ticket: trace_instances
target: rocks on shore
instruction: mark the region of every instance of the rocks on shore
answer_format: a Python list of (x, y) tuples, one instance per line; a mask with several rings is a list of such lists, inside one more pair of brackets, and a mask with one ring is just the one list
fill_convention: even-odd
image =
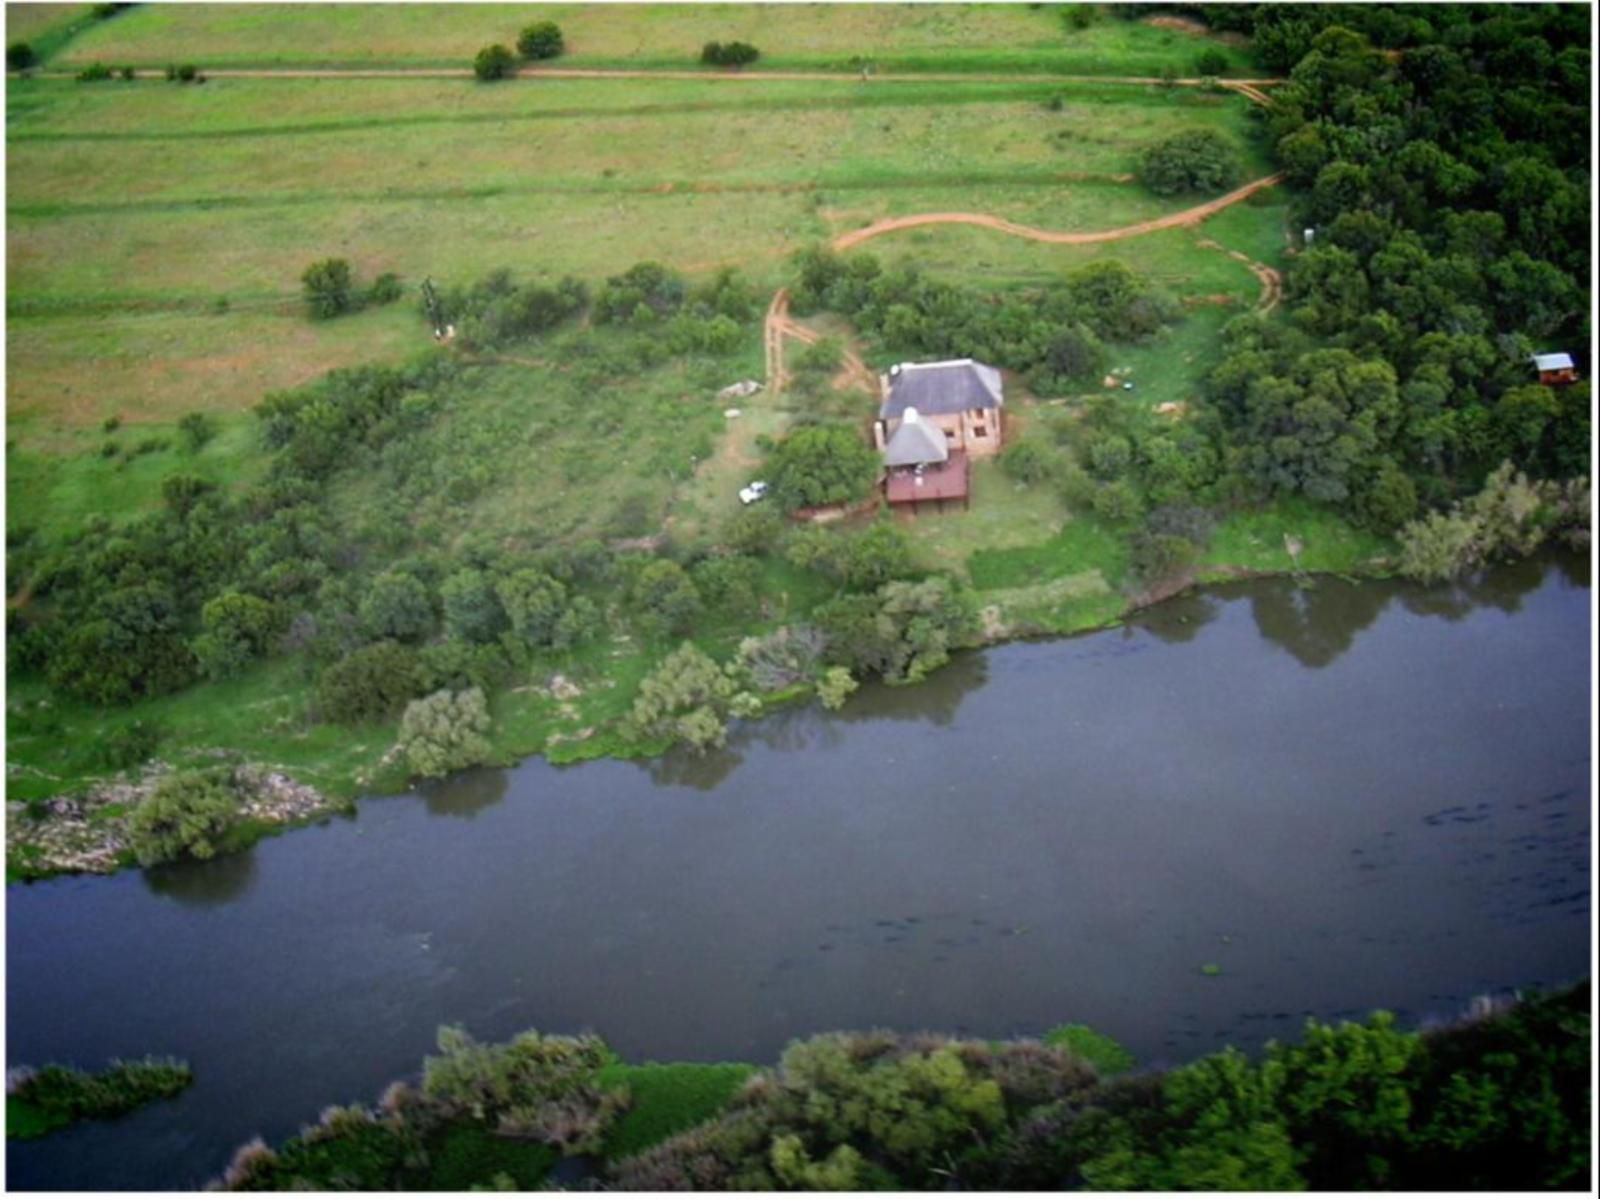
[[(8, 859), (30, 871), (90, 873), (113, 873), (128, 847), (124, 819), (173, 767), (153, 761), (136, 781), (112, 780), (97, 784), (80, 794), (53, 798), (44, 805), (42, 813), (15, 802), (7, 805)], [(341, 804), (280, 771), (265, 766), (245, 765), (233, 769), (231, 783), (240, 801), (239, 816), (265, 824), (287, 824), (314, 818), (337, 810)]]

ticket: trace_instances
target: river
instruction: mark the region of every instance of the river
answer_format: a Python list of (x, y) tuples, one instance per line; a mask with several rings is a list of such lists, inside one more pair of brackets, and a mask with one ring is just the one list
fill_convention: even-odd
[(790, 1038), (828, 1029), (884, 1026), (1008, 1037), (1080, 1020), (1120, 1039), (1146, 1063), (1178, 1063), (1220, 1046), (1294, 1035), (1306, 1016), (1358, 1017), (1382, 1005), (1413, 1023), (1457, 1012), (1474, 993), (1574, 980), (1590, 972), (1590, 595), (1586, 562), (1563, 556), (1494, 569), (1467, 589), (1272, 580), (1206, 590), (1162, 605), (1121, 630), (966, 654), (919, 688), (864, 688), (838, 716), (800, 708), (738, 730), (722, 754), (474, 773), (403, 796), (363, 801), (358, 816), (263, 842), (247, 854), (208, 863), (7, 888), (8, 1063), (71, 1061), (86, 1067), (151, 1051), (188, 1058), (198, 1081), (180, 1099), (8, 1148), (12, 1188), (166, 1188), (203, 1184), (249, 1136), (286, 1137), (330, 1102), (371, 1101), (388, 1080), (414, 1072), (443, 1021), (495, 1040), (521, 1029), (600, 1032), (627, 1058), (773, 1061)]

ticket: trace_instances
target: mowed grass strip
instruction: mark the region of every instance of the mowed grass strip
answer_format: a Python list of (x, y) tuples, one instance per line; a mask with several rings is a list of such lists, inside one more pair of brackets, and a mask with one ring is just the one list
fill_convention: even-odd
[[(185, 141), (12, 142), (7, 207), (19, 216), (104, 211), (149, 204), (315, 203), (332, 195), (379, 202), (387, 195), (444, 198), (532, 188), (567, 190), (676, 186), (870, 186), (874, 183), (1001, 181), (1013, 175), (1044, 182), (1052, 175), (1114, 175), (1134, 172), (1145, 149), (1175, 127), (1218, 129), (1243, 146), (1248, 133), (1246, 102), (1236, 97), (1207, 97), (1207, 106), (1109, 106), (1066, 102), (1055, 112), (1033, 99), (947, 106), (934, 95), (918, 106), (817, 106), (798, 111), (725, 106), (667, 113), (647, 109), (661, 86), (643, 81), (632, 89), (645, 108), (529, 125), (511, 122), (484, 123), (465, 138), (450, 127), (425, 124), (275, 137), (269, 152), (247, 137), (195, 146)], [(216, 101), (240, 112), (272, 108), (276, 83), (240, 81)], [(115, 93), (104, 93), (106, 108), (138, 107), (142, 93), (130, 92), (121, 106)], [(98, 111), (91, 107), (73, 120), (92, 123)]]
[(1077, 80), (1043, 82), (902, 80), (889, 87), (845, 77), (799, 82), (768, 80), (755, 87), (736, 88), (697, 79), (654, 77), (646, 79), (542, 78), (517, 87), (488, 87), (459, 79), (374, 77), (284, 78), (214, 77), (202, 88), (182, 88), (149, 78), (89, 88), (58, 76), (9, 81), (7, 138), (9, 142), (199, 140), (266, 137), (432, 125), (470, 126), (489, 123), (585, 119), (619, 114), (662, 115), (718, 112), (788, 112), (818, 108), (893, 108), (1051, 101), (1056, 95), (1075, 105), (1130, 107), (1218, 106), (1233, 94)]
[(324, 5), (144, 5), (77, 38), (61, 61), (72, 66), (95, 60), (162, 66), (183, 46), (184, 56), (209, 66), (466, 66), (480, 47), (492, 42), (512, 43), (523, 25), (549, 18), (561, 25), (568, 49), (561, 66), (692, 67), (704, 42), (738, 40), (754, 43), (764, 52), (757, 69), (855, 69), (858, 59), (871, 58), (880, 69), (1005, 71), (1040, 70), (1097, 74), (1148, 74), (1169, 63), (1188, 70), (1201, 46), (1219, 46), (1238, 69), (1249, 61), (1236, 49), (1176, 31), (1103, 17), (1088, 30), (1067, 32), (1053, 6), (1003, 5), (636, 5)]

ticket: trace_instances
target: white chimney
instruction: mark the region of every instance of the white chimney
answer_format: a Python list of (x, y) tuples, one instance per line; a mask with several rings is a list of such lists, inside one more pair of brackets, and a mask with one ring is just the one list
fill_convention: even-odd
[(902, 419), (904, 423), (909, 424), (916, 423), (919, 419), (919, 415), (917, 409), (913, 406), (908, 406), (903, 410)]

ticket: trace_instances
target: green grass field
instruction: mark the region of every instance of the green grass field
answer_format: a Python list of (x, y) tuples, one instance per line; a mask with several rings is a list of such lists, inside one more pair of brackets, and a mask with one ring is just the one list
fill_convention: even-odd
[[(537, 87), (492, 88), (450, 79), (228, 80), (192, 89), (145, 81), (88, 86), (60, 80), (9, 81), (8, 294), (11, 434), (28, 445), (60, 446), (60, 430), (93, 425), (113, 414), (156, 423), (195, 406), (234, 411), (337, 365), (404, 356), (426, 337), (410, 303), (318, 325), (303, 318), (296, 280), (307, 261), (338, 252), (366, 279), (384, 271), (461, 283), (502, 265), (534, 277), (602, 277), (650, 256), (694, 274), (735, 263), (765, 286), (780, 282), (784, 256), (804, 244), (891, 215), (933, 210), (982, 210), (1052, 229), (1094, 229), (1146, 219), (1183, 206), (1110, 179), (1132, 170), (1142, 147), (1176, 126), (1223, 129), (1252, 157), (1245, 100), (1152, 88), (1068, 88), (1059, 111), (1044, 106), (1055, 85), (982, 83), (863, 88), (856, 82), (772, 83), (736, 93), (715, 84), (673, 80), (561, 80)], [(1017, 278), (1085, 257), (971, 229), (899, 234), (872, 247), (888, 255), (922, 254), (929, 269)], [(1197, 272), (1250, 279), (1224, 256), (1191, 254)], [(97, 35), (141, 15), (138, 10), (96, 28)], [(1162, 257), (1125, 242), (1129, 259)]]
[(1228, 54), (1236, 72), (1244, 71), (1249, 61), (1234, 48), (1183, 32), (1103, 18), (1088, 30), (1067, 32), (1051, 6), (1003, 5), (634, 5), (226, 5), (145, 5), (78, 38), (61, 60), (70, 66), (95, 61), (161, 66), (177, 58), (210, 66), (466, 66), (479, 48), (494, 41), (512, 45), (520, 28), (538, 19), (553, 19), (562, 27), (568, 52), (559, 66), (694, 67), (703, 44), (710, 40), (752, 42), (763, 51), (758, 69), (854, 69), (858, 57), (870, 58), (882, 70), (1048, 71), (1095, 74), (1151, 74), (1170, 63), (1189, 73), (1198, 50), (1215, 45)]

